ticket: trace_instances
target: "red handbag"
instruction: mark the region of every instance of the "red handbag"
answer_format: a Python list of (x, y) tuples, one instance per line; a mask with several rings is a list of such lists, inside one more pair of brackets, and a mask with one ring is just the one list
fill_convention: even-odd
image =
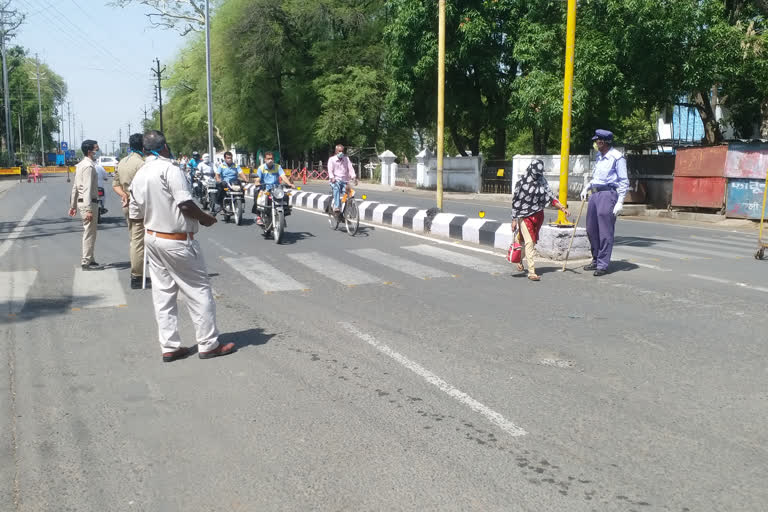
[(508, 251), (507, 257), (506, 259), (511, 263), (520, 263), (522, 260), (522, 245), (516, 240), (510, 244)]

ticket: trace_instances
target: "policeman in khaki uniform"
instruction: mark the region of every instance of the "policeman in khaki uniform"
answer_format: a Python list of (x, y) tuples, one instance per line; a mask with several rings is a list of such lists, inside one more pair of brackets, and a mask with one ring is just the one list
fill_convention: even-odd
[(103, 268), (94, 260), (94, 252), (99, 212), (98, 203), (98, 175), (95, 165), (95, 154), (100, 150), (97, 141), (88, 139), (82, 142), (81, 149), (85, 157), (76, 165), (75, 178), (71, 193), (69, 215), (73, 218), (78, 210), (82, 219), (84, 230), (82, 241), (82, 254), (81, 267), (83, 271), (99, 270)]
[(211, 226), (216, 222), (216, 218), (202, 211), (193, 200), (191, 188), (183, 171), (170, 160), (172, 156), (162, 132), (152, 130), (143, 137), (143, 146), (148, 155), (144, 165), (135, 176), (130, 187), (131, 207), (139, 210), (145, 226), (145, 250), (149, 273), (153, 281), (152, 295), (164, 363), (189, 356), (190, 349), (182, 346), (178, 328), (178, 306), (177, 301), (179, 290), (185, 295), (189, 312), (195, 328), (199, 358), (206, 359), (230, 354), (237, 350), (234, 343), (220, 344), (218, 340), (219, 333), (216, 324), (216, 310), (212, 291), (200, 244), (193, 238), (200, 225)]
[[(113, 190), (120, 196), (124, 214), (128, 225), (130, 237), (131, 289), (142, 289), (144, 253), (144, 241), (145, 231), (143, 219), (139, 217), (139, 211), (129, 211), (129, 195), (130, 185), (139, 169), (144, 165), (143, 142), (143, 134), (137, 133), (129, 136), (129, 155), (120, 161), (115, 171)], [(151, 283), (147, 279), (147, 288)]]

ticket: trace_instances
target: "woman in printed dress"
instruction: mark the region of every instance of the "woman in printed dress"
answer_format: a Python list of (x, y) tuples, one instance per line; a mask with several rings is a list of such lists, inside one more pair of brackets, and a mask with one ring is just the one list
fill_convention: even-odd
[[(551, 205), (564, 212), (566, 216), (570, 215), (567, 209), (556, 199), (543, 174), (544, 170), (544, 161), (536, 159), (528, 167), (526, 173), (516, 184), (512, 201), (512, 227), (513, 233), (518, 226), (517, 241), (523, 246), (522, 251), (528, 267), (528, 279), (532, 281), (540, 281), (540, 276), (536, 275), (534, 256), (540, 230), (544, 220), (544, 207)], [(521, 260), (517, 265), (518, 271), (523, 272), (525, 268)]]

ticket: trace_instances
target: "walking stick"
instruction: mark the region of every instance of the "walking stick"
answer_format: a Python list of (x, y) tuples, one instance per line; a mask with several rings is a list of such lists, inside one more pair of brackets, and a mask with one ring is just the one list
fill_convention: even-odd
[(565, 259), (563, 266), (561, 271), (565, 272), (567, 264), (569, 255), (577, 230), (579, 221), (583, 211), (584, 205), (588, 200), (583, 200), (580, 207), (575, 224), (574, 225), (574, 230), (570, 240)]

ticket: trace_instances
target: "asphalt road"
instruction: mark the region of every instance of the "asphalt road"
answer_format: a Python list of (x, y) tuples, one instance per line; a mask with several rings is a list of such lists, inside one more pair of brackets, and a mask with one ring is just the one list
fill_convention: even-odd
[[(767, 502), (768, 390), (765, 310), (767, 263), (752, 260), (749, 243), (737, 234), (650, 223), (619, 222), (621, 236), (651, 239), (625, 249), (634, 256), (614, 264), (614, 272), (600, 280), (578, 270), (559, 274), (555, 264), (542, 263), (540, 284), (516, 275), (498, 254), (366, 225), (356, 237), (330, 230), (323, 215), (294, 210), (283, 245), (262, 238), (249, 215), (244, 226), (219, 223), (199, 234), (215, 290), (222, 340), (239, 344), (235, 355), (205, 361), (195, 358), (162, 364), (149, 291), (130, 291), (127, 251), (128, 234), (114, 200), (97, 237), (96, 258), (109, 268), (84, 276), (78, 269), (82, 225), (66, 216), (69, 188), (62, 178), (22, 185), (5, 192), (0, 201), (0, 368), (0, 510), (155, 511), (282, 510), (763, 511)], [(188, 345), (194, 341), (189, 317), (182, 312), (182, 334)], [(700, 250), (721, 251), (740, 259), (704, 255)]]

